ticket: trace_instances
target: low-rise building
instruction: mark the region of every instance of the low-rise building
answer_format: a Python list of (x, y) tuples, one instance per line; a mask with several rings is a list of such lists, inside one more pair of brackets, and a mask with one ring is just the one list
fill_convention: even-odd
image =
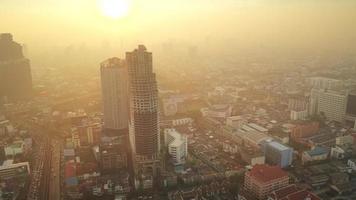
[(13, 178), (21, 176), (29, 176), (30, 174), (30, 167), (28, 162), (16, 163), (14, 165), (13, 160), (8, 160), (10, 161), (5, 161), (1, 167), (0, 165), (0, 180), (10, 179)]
[(244, 189), (258, 199), (263, 200), (261, 199), (266, 199), (267, 195), (274, 191), (282, 188), (288, 186), (289, 182), (289, 177), (287, 172), (283, 171), (280, 167), (276, 166), (262, 165), (255, 165), (251, 170), (245, 173)]
[(21, 154), (23, 154), (24, 150), (24, 142), (20, 140), (13, 142), (12, 144), (6, 145), (4, 149), (6, 157), (7, 156), (15, 156)]
[(309, 191), (297, 187), (296, 185), (292, 184), (288, 186), (274, 191), (270, 194), (268, 196), (267, 200), (321, 200), (319, 197)]
[(354, 171), (356, 171), (356, 159), (350, 159), (347, 161), (347, 165)]
[(302, 157), (302, 163), (305, 164), (309, 162), (325, 160), (327, 159), (329, 154), (329, 150), (326, 148), (317, 146), (311, 150), (303, 152)]
[(184, 164), (186, 160), (186, 158), (188, 154), (188, 141), (187, 136), (180, 133), (175, 129), (166, 129), (164, 130), (165, 134), (165, 145), (167, 146), (169, 155), (171, 156), (173, 164), (178, 165)]

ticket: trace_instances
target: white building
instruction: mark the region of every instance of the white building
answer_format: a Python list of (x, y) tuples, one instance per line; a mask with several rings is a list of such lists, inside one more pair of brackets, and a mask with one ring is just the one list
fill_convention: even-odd
[(117, 58), (111, 58), (101, 63), (101, 82), (103, 103), (104, 113), (104, 128), (109, 129), (120, 130), (128, 128), (129, 104), (128, 91), (128, 74), (126, 65), (124, 61)]
[(343, 82), (340, 80), (330, 78), (322, 77), (313, 77), (309, 79), (309, 82), (313, 88), (322, 89), (334, 89), (338, 87), (342, 86)]
[(349, 159), (347, 163), (347, 165), (351, 168), (352, 168), (353, 171), (356, 171), (356, 159)]
[(165, 136), (165, 144), (168, 148), (168, 153), (171, 155), (173, 163), (176, 165), (180, 165), (185, 163), (187, 155), (188, 155), (188, 141), (187, 136), (180, 133), (175, 129), (166, 129), (164, 130)]
[(5, 156), (13, 156), (21, 154), (24, 152), (24, 142), (22, 141), (16, 141), (12, 143), (12, 144), (5, 146), (4, 150), (5, 152)]
[(308, 116), (308, 112), (307, 110), (299, 111), (291, 110), (290, 117), (291, 120), (305, 120)]
[(179, 118), (181, 119), (176, 119), (172, 120), (172, 125), (174, 126), (178, 126), (187, 125), (192, 123), (195, 121), (191, 118)]
[(339, 122), (343, 122), (345, 118), (346, 112), (347, 99), (347, 95), (345, 93), (341, 93), (334, 91), (324, 91), (320, 93), (318, 104), (318, 114), (322, 113), (325, 115), (328, 120)]

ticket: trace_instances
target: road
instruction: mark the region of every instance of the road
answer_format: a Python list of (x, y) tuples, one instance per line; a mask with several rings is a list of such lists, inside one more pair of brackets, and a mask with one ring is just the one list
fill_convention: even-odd
[(51, 171), (50, 177), (49, 194), (50, 200), (60, 200), (61, 198), (61, 193), (60, 189), (61, 185), (60, 174), (60, 162), (61, 150), (62, 148), (59, 142), (53, 141), (52, 142), (52, 154), (51, 159), (52, 157), (51, 164), (52, 164), (51, 167), (52, 167), (50, 173)]

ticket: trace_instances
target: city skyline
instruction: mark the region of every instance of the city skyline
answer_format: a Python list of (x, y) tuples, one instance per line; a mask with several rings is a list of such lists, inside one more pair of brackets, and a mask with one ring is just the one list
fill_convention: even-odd
[(356, 44), (356, 0), (150, 0), (1, 0), (0, 7), (0, 135), (0, 200), (252, 200), (356, 200)]

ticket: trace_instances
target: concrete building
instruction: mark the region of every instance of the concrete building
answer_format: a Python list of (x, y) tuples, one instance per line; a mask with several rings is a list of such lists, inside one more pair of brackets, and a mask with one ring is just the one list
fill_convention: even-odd
[(329, 91), (324, 91), (320, 93), (318, 104), (318, 113), (320, 114), (324, 114), (327, 119), (333, 121), (339, 122), (343, 122), (345, 120), (346, 112), (347, 100), (347, 96), (345, 93), (333, 91), (327, 90)]
[(283, 171), (280, 167), (276, 166), (262, 165), (255, 165), (251, 170), (245, 173), (244, 191), (246, 191), (259, 200), (263, 200), (267, 198), (267, 195), (274, 191), (282, 188), (288, 186), (289, 182), (289, 177), (287, 172)]
[(213, 105), (207, 108), (203, 108), (202, 107), (201, 112), (204, 117), (221, 118), (226, 118), (231, 116), (232, 112), (232, 106), (230, 105), (223, 104), (221, 105)]
[(306, 120), (309, 115), (308, 111), (306, 110), (297, 111), (295, 110), (291, 110), (290, 117), (291, 120)]
[(241, 116), (230, 116), (232, 117), (228, 117), (226, 120), (226, 125), (236, 128), (241, 128), (242, 125), (247, 124), (247, 120), (245, 119)]
[(165, 136), (165, 145), (167, 146), (169, 155), (171, 156), (173, 164), (175, 165), (179, 165), (184, 164), (188, 155), (188, 140), (187, 136), (180, 133), (175, 129), (166, 129), (164, 130)]
[(347, 164), (353, 171), (356, 171), (356, 159), (348, 159)]
[(297, 187), (296, 185), (292, 184), (288, 186), (274, 191), (270, 194), (268, 196), (267, 200), (322, 200), (314, 194), (309, 191)]
[(5, 156), (15, 156), (21, 154), (25, 153), (24, 152), (24, 142), (20, 140), (18, 141), (16, 141), (11, 144), (5, 146), (4, 150), (5, 152)]
[(319, 123), (317, 122), (302, 122), (300, 123), (296, 123), (294, 127), (291, 128), (291, 137), (293, 140), (297, 140), (303, 138), (309, 137), (315, 135), (319, 132)]
[(13, 162), (11, 159), (9, 162), (5, 161), (1, 167), (0, 165), (0, 178), (1, 180), (10, 179), (15, 177), (24, 176), (29, 176), (30, 174), (30, 167), (28, 162), (25, 162), (13, 164)]
[(111, 143), (109, 144), (101, 144), (99, 150), (100, 148), (100, 162), (101, 168), (104, 173), (116, 173), (118, 170), (127, 169), (128, 165), (128, 153), (126, 152), (126, 148), (124, 148), (124, 146), (119, 143)]
[(72, 144), (73, 142), (75, 148), (79, 147), (86, 146), (99, 143), (100, 141), (100, 136), (102, 131), (102, 127), (101, 124), (97, 123), (92, 123), (94, 124), (89, 124), (83, 125), (76, 127), (72, 128)]
[(352, 145), (354, 142), (354, 137), (351, 135), (342, 135), (344, 136), (340, 136), (336, 137), (336, 145), (342, 146), (347, 145)]
[(160, 141), (158, 95), (158, 91), (155, 72), (153, 72), (152, 59), (152, 53), (147, 51), (145, 46), (139, 44), (138, 48), (131, 52), (126, 52), (126, 60), (128, 65), (130, 94), (130, 134), (134, 152), (138, 159), (146, 160), (149, 159), (154, 160), (158, 158), (160, 153)]
[(265, 151), (266, 162), (269, 164), (273, 165), (277, 165), (283, 168), (287, 167), (291, 165), (293, 160), (293, 149), (277, 142), (273, 141), (266, 144)]
[(104, 128), (114, 130), (123, 131), (128, 133), (129, 107), (128, 84), (128, 74), (126, 65), (124, 61), (114, 57), (107, 60), (101, 63), (101, 82), (103, 103), (104, 117)]
[(328, 158), (329, 154), (330, 151), (326, 148), (322, 147), (315, 147), (315, 148), (309, 151), (307, 151), (303, 152), (302, 157), (302, 163), (305, 164), (310, 162), (317, 161), (326, 160)]
[(330, 78), (322, 77), (313, 77), (308, 80), (310, 84), (313, 88), (320, 89), (334, 89), (342, 86), (343, 84), (344, 83), (340, 80)]
[(30, 66), (30, 61), (23, 56), (22, 46), (14, 41), (12, 35), (8, 33), (2, 33), (0, 36), (0, 101), (5, 97), (11, 101), (22, 100), (30, 98), (32, 95), (32, 78)]

